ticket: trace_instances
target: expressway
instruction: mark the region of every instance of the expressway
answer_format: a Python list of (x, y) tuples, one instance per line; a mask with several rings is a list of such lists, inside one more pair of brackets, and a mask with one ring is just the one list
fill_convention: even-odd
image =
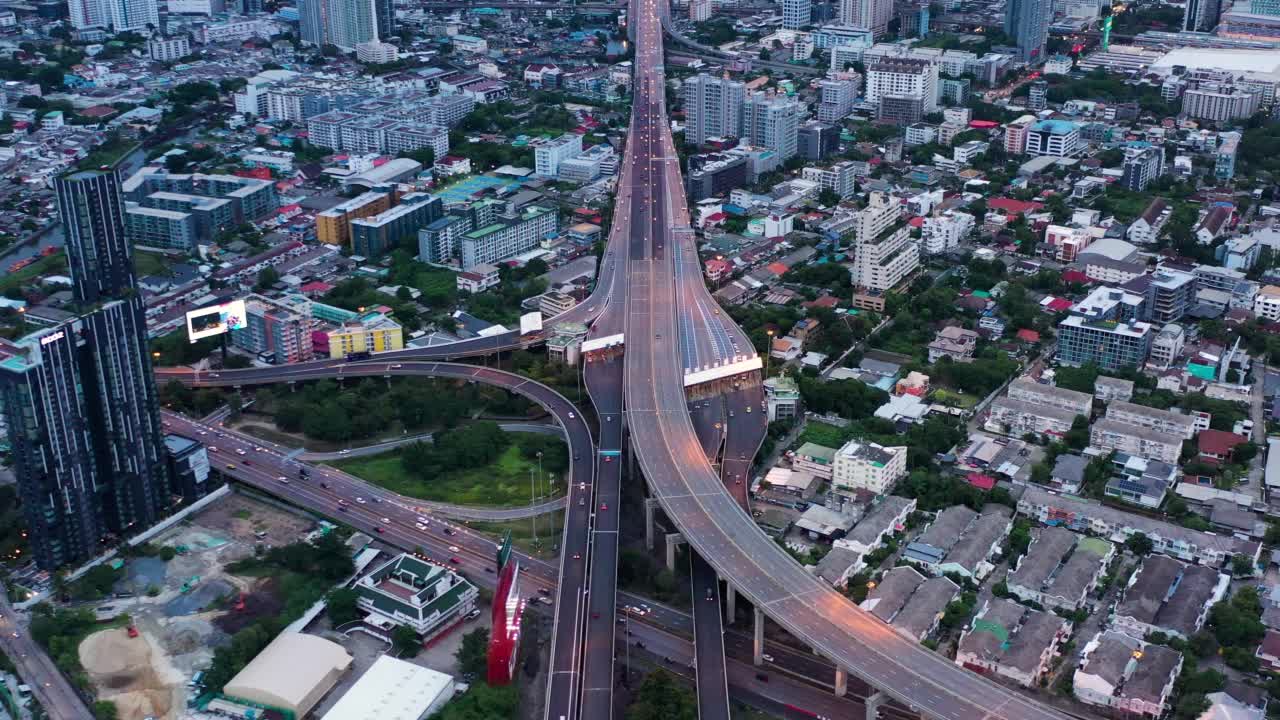
[(765, 613), (792, 635), (886, 695), (927, 716), (947, 719), (1004, 718), (1011, 720), (1062, 719), (1061, 713), (955, 665), (949, 660), (904, 637), (805, 570), (757, 528), (751, 518), (727, 491), (706, 457), (687, 411), (682, 358), (667, 340), (678, 332), (681, 297), (671, 256), (662, 253), (684, 213), (670, 209), (684, 206), (683, 190), (665, 109), (661, 16), (666, 11), (654, 0), (634, 0), (630, 15), (637, 41), (633, 122), (642, 124), (635, 132), (650, 143), (659, 142), (666, 150), (622, 170), (651, 188), (644, 252), (632, 257), (626, 277), (627, 317), (626, 412), (634, 453), (653, 492), (688, 543), (756, 608), (758, 624)]
[(30, 687), (35, 698), (49, 716), (58, 720), (66, 719), (91, 718), (92, 714), (82, 698), (45, 652), (31, 637), (27, 630), (19, 624), (17, 614), (10, 605), (4, 590), (0, 588), (0, 650), (11, 660), (19, 675)]

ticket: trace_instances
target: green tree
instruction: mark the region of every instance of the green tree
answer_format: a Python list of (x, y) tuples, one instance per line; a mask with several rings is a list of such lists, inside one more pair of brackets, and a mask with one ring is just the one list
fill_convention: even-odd
[(357, 602), (359, 595), (353, 588), (336, 588), (329, 593), (327, 600), (327, 610), (333, 625), (337, 627), (359, 619), (361, 615)]
[(626, 712), (626, 720), (696, 720), (698, 716), (696, 697), (692, 691), (664, 669), (659, 668), (648, 675), (638, 690), (634, 699)]
[(477, 628), (463, 635), (462, 640), (455, 654), (459, 669), (464, 674), (470, 674), (475, 677), (481, 677), (486, 672), (489, 636), (489, 630), (485, 628)]
[(1146, 535), (1139, 532), (1132, 535), (1126, 539), (1125, 544), (1126, 548), (1131, 552), (1140, 557), (1144, 557), (1148, 555), (1153, 551), (1154, 547), (1153, 541)]
[(92, 708), (92, 712), (95, 720), (117, 720), (119, 716), (118, 708), (114, 702), (107, 700), (99, 700), (94, 702)]
[(260, 292), (269, 289), (280, 280), (279, 272), (272, 266), (268, 265), (259, 271), (255, 285), (255, 289)]
[(415, 656), (422, 648), (422, 644), (416, 631), (407, 625), (398, 625), (392, 630), (391, 637), (393, 649), (397, 654), (402, 655)]

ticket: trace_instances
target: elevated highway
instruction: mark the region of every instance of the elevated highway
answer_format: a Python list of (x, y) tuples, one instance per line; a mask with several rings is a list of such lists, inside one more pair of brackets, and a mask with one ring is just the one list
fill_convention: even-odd
[(666, 116), (660, 19), (665, 10), (653, 0), (633, 0), (630, 16), (637, 37), (633, 133), (666, 149), (625, 170), (652, 187), (642, 252), (632, 255), (627, 276), (626, 410), (633, 450), (655, 496), (691, 546), (756, 609), (757, 657), (762, 652), (764, 614), (837, 665), (837, 691), (845, 691), (849, 671), (885, 695), (928, 717), (953, 719), (1063, 720), (1059, 712), (968, 671), (900, 634), (803, 569), (758, 528), (727, 490), (708, 461), (687, 411), (682, 357), (667, 339), (679, 332), (682, 294), (672, 257), (660, 251), (673, 240), (672, 228), (680, 228), (684, 195)]

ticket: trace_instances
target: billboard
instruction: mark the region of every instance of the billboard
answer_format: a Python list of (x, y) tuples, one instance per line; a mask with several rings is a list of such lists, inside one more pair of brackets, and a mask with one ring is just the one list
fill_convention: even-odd
[(540, 312), (531, 312), (521, 316), (520, 321), (520, 331), (521, 335), (526, 335), (532, 333), (542, 331), (542, 316)]
[(204, 338), (220, 335), (231, 330), (239, 330), (245, 327), (246, 308), (243, 300), (235, 300), (204, 308), (187, 313), (186, 319), (189, 341), (193, 343)]

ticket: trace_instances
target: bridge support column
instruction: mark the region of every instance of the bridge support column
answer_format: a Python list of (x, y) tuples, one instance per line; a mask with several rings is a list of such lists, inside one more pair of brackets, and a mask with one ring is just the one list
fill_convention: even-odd
[(837, 697), (844, 697), (847, 692), (847, 685), (848, 675), (845, 669), (837, 667), (835, 673), (834, 692)]
[(666, 546), (666, 563), (669, 571), (675, 572), (675, 558), (676, 550), (680, 545), (684, 544), (684, 539), (681, 533), (670, 533), (665, 536)]
[(726, 617), (725, 622), (726, 626), (734, 621), (736, 614), (736, 588), (730, 583), (726, 582), (726, 589), (725, 596), (726, 600), (725, 611)]
[(646, 547), (651, 552), (654, 548), (654, 538), (655, 516), (656, 512), (660, 507), (659, 501), (654, 498), (648, 498), (644, 500), (645, 521), (646, 527)]
[(879, 716), (879, 710), (881, 706), (889, 702), (889, 697), (877, 690), (867, 697), (864, 703), (865, 709), (865, 720), (877, 720)]
[(753, 664), (759, 666), (763, 664), (764, 634), (764, 630), (765, 620), (763, 612), (757, 608), (753, 608)]

